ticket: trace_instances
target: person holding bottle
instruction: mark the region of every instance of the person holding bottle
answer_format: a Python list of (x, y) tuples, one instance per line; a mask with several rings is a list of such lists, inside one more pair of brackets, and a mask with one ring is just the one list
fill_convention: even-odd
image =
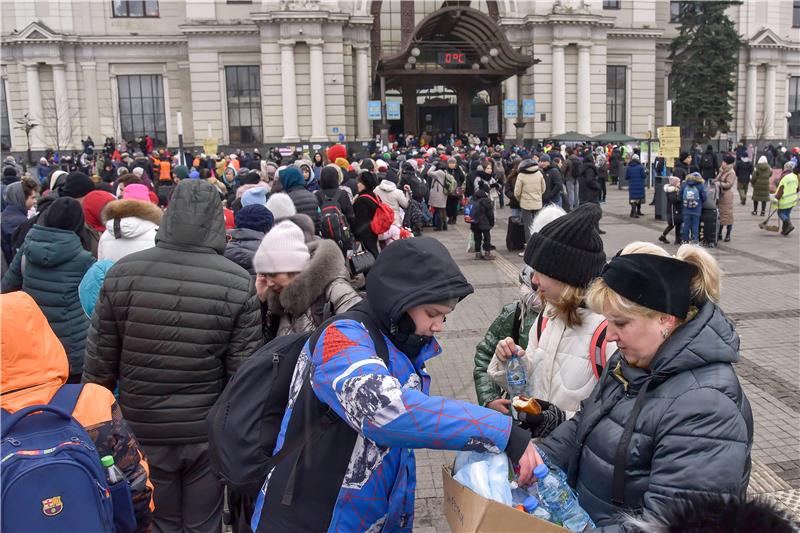
[(719, 306), (721, 270), (716, 260), (700, 247), (683, 244), (674, 257), (654, 243), (631, 243), (609, 262), (585, 294), (588, 308), (608, 318), (607, 338), (618, 346), (590, 397), (583, 402), (581, 410), (537, 444), (550, 463), (567, 472), (567, 482), (577, 493), (580, 504), (604, 532), (624, 531), (622, 524), (632, 515), (657, 517), (687, 494), (744, 498), (750, 477), (753, 424), (751, 409), (732, 364), (739, 360), (739, 336)]
[[(507, 362), (514, 355), (518, 355), (523, 363), (529, 383), (531, 396), (537, 399), (542, 408), (542, 415), (524, 415), (521, 420), (535, 438), (547, 435), (561, 423), (575, 413), (597, 383), (599, 372), (589, 354), (594, 354), (596, 348), (610, 354), (616, 349), (615, 343), (602, 341), (605, 330), (604, 317), (585, 308), (584, 299), (587, 287), (600, 272), (606, 260), (603, 243), (598, 231), (601, 210), (597, 204), (584, 204), (567, 214), (550, 222), (533, 235), (525, 251), (525, 261), (534, 271), (533, 280), (546, 306), (531, 328), (526, 348), (519, 347), (509, 336), (500, 340), (487, 370), (488, 375), (500, 386), (507, 390)], [(548, 210), (556, 207), (548, 207), (541, 212), (540, 217)]]

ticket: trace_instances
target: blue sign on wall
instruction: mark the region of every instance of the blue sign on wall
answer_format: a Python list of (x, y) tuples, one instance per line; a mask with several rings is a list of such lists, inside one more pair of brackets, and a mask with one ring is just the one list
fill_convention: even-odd
[(369, 100), (368, 103), (368, 118), (371, 120), (381, 120), (381, 100)]
[(401, 117), (401, 103), (397, 101), (387, 101), (386, 106), (387, 120), (399, 120)]
[(505, 99), (503, 107), (503, 115), (505, 119), (517, 119), (517, 99)]
[(536, 103), (535, 99), (523, 99), (523, 118), (535, 118), (536, 108)]

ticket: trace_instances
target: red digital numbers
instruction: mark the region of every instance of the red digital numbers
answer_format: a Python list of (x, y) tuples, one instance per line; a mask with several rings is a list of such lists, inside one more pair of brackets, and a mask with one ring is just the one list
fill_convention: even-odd
[(445, 53), (445, 64), (465, 64), (465, 53)]

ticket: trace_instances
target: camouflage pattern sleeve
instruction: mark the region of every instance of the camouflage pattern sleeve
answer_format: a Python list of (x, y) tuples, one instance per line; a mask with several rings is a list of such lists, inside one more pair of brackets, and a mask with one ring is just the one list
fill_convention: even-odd
[(137, 522), (137, 532), (146, 532), (150, 530), (152, 524), (153, 498), (153, 487), (149, 479), (149, 468), (143, 451), (140, 447), (133, 433), (122, 415), (119, 405), (115, 402), (111, 409), (111, 420), (86, 428), (88, 433), (96, 445), (100, 456), (110, 455), (114, 457), (115, 464), (125, 475), (130, 485), (135, 515)]

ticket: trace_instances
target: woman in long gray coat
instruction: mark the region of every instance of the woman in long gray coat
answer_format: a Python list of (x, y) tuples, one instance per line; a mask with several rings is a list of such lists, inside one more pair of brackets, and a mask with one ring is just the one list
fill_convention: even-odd
[(633, 243), (612, 259), (587, 292), (587, 306), (608, 318), (607, 340), (617, 342), (618, 350), (609, 360), (599, 382), (579, 412), (538, 444), (545, 458), (567, 472), (567, 481), (576, 490), (581, 505), (604, 533), (620, 531), (626, 515), (659, 515), (670, 503), (686, 494), (744, 497), (750, 477), (753, 422), (751, 410), (732, 364), (739, 360), (739, 336), (718, 305), (721, 272), (714, 258), (701, 248), (684, 244), (673, 258), (660, 247), (647, 243)]
[(447, 231), (447, 226), (446, 205), (447, 201), (446, 184), (446, 174), (444, 170), (438, 169), (432, 169), (428, 171), (428, 176), (430, 180), (429, 205), (436, 210), (437, 222), (436, 231), (442, 230)]

